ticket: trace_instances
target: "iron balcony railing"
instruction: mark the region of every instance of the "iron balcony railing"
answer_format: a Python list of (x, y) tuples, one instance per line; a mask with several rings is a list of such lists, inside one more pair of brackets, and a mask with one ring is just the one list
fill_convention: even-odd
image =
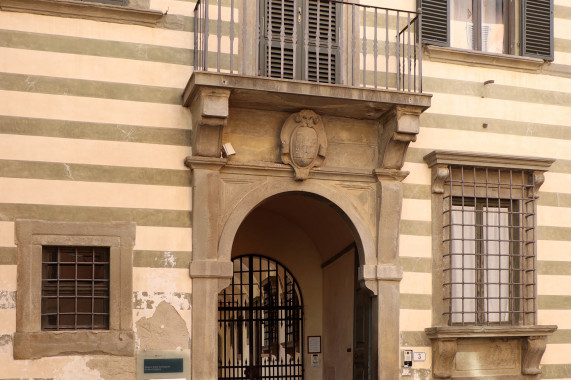
[(421, 13), (334, 0), (198, 0), (194, 12), (194, 70), (295, 80), (422, 93)]

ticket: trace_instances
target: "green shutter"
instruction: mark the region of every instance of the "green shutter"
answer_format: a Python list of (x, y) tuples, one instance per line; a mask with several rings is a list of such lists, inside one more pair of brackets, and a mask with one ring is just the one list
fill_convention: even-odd
[(524, 56), (541, 58), (549, 61), (553, 61), (553, 44), (553, 0), (522, 0), (522, 55)]
[[(326, 0), (296, 0), (296, 9), (294, 9), (294, 0), (283, 0), (285, 41), (283, 55), (283, 79), (304, 79), (305, 73), (305, 57), (304, 34), (306, 29), (304, 25), (306, 18), (304, 12), (310, 10), (307, 18), (308, 24), (309, 45), (307, 54), (308, 70), (308, 80), (315, 82), (327, 82), (329, 77), (329, 61), (331, 65), (331, 82), (339, 83), (339, 74), (336, 68), (339, 57), (338, 22), (340, 11), (340, 5), (331, 3)], [(280, 38), (282, 13), (282, 0), (263, 0), (262, 9), (260, 52), (260, 72), (264, 75), (275, 78), (280, 78), (282, 53)], [(318, 70), (317, 46), (316, 42), (317, 30), (319, 30), (320, 41), (319, 46), (319, 75)], [(297, 28), (297, 46), (293, 45), (293, 28)], [(271, 20), (271, 49), (268, 45), (268, 28)], [(328, 35), (331, 35), (332, 44), (330, 57), (328, 51)], [(330, 3), (331, 5), (331, 26), (329, 22)], [(319, 8), (319, 27), (317, 23), (317, 14)], [(294, 71), (294, 48), (296, 62)], [(303, 14), (298, 16), (299, 8)], [(301, 22), (297, 21), (301, 16)]]
[(450, 46), (449, 31), (449, 0), (419, 0), (419, 5), (422, 11), (422, 40), (427, 43), (444, 46)]

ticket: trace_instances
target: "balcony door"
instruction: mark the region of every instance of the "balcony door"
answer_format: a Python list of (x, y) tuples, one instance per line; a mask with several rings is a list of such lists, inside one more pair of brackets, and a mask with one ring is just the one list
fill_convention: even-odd
[(323, 83), (340, 83), (340, 39), (339, 26), (341, 7), (339, 3), (322, 0), (263, 0), (261, 4), (260, 37), (260, 59), (259, 68), (262, 75), (273, 78), (304, 80)]

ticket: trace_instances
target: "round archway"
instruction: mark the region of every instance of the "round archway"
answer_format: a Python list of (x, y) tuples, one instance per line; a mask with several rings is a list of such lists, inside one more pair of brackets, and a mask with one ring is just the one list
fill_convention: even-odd
[[(283, 358), (273, 354), (271, 349), (256, 348), (256, 342), (262, 342), (263, 332), (258, 341), (254, 333), (248, 344), (249, 355), (259, 353), (255, 359), (257, 363), (270, 363), (274, 360), (299, 360), (305, 365), (302, 378), (291, 374), (286, 379), (320, 380), (333, 377), (347, 379), (353, 378), (355, 372), (372, 372), (371, 364), (361, 359), (372, 356), (366, 351), (371, 349), (370, 331), (365, 327), (370, 326), (371, 311), (370, 294), (360, 288), (357, 278), (357, 269), (360, 264), (360, 238), (351, 220), (336, 204), (321, 196), (304, 192), (283, 192), (265, 199), (250, 210), (238, 226), (232, 244), (231, 255), (234, 265), (234, 285), (244, 279), (236, 277), (236, 262), (238, 258), (262, 256), (289, 269), (292, 276), (297, 279), (300, 294), (303, 293), (303, 332), (300, 337), (302, 343), (297, 346), (300, 350), (299, 356), (287, 356), (287, 351), (276, 348), (273, 352), (286, 354)], [(224, 334), (219, 334), (219, 354), (229, 349), (229, 341), (223, 338)], [(248, 370), (250, 377), (253, 372), (260, 375), (255, 379), (263, 379), (264, 369), (253, 368)], [(265, 280), (253, 276), (251, 280), (260, 284)], [(356, 327), (366, 335), (355, 335)], [(263, 326), (271, 322), (261, 321)]]

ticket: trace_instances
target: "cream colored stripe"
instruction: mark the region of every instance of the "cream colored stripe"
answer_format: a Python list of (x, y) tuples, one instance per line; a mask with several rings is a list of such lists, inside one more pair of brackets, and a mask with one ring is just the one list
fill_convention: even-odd
[(24, 13), (6, 12), (0, 12), (0, 23), (2, 29), (36, 33), (49, 34), (103, 40), (115, 41), (182, 48), (188, 49), (192, 46), (193, 40), (192, 33), (172, 30), (115, 23), (103, 23), (96, 21), (68, 18), (54, 17)]
[(167, 293), (172, 292), (185, 292), (190, 293), (192, 288), (192, 283), (189, 275), (189, 271), (187, 268), (181, 269), (171, 268), (167, 269), (163, 268), (146, 268), (138, 267), (133, 269), (133, 290), (153, 292), (163, 292)]
[[(14, 247), (15, 245), (14, 226), (14, 222), (0, 221), (0, 247)], [(2, 215), (0, 215), (0, 218), (2, 218)]]
[(78, 356), (45, 357), (39, 360), (13, 360), (13, 355), (0, 355), (0, 368), (2, 368), (2, 377), (9, 379), (19, 379), (23, 378), (30, 379), (67, 379), (65, 378), (92, 380), (101, 378), (100, 372), (89, 368), (86, 363), (94, 357), (89, 355)]
[(0, 159), (31, 161), (40, 161), (115, 166), (156, 168), (166, 169), (189, 170), (184, 166), (183, 159), (190, 154), (190, 149), (186, 147), (136, 143), (66, 139), (58, 138), (12, 135), (2, 135), (0, 139)]
[(571, 208), (563, 207), (539, 206), (537, 208), (537, 225), (547, 226), (570, 227), (571, 225)]
[[(562, 19), (560, 18), (556, 18), (554, 24), (554, 34), (555, 38), (566, 39), (571, 39), (571, 20)], [(571, 4), (568, 4), (567, 6), (571, 5)]]
[(432, 241), (430, 236), (423, 236), (405, 235), (401, 234), (399, 238), (399, 255), (405, 257), (423, 257), (427, 258), (432, 257), (432, 246), (431, 248)]
[[(510, 100), (500, 100), (471, 96), (452, 94), (434, 93), (428, 113), (452, 115), (464, 116), (482, 118), (491, 118), (524, 122), (539, 123), (567, 126), (571, 117), (571, 107), (533, 103), (529, 103)], [(493, 131), (493, 125), (491, 125), (489, 131)], [(506, 143), (505, 137), (502, 137), (503, 142)], [(419, 139), (422, 142), (422, 133)]]
[(82, 55), (19, 49), (7, 48), (0, 47), (0, 72), (89, 80), (177, 88), (184, 88), (193, 71), (192, 67), (180, 65), (164, 63)]
[(407, 199), (403, 199), (401, 219), (406, 220), (418, 220), (431, 221), (431, 201), (429, 200)]
[(569, 253), (571, 252), (571, 241), (559, 241), (537, 240), (537, 249), (538, 253), (537, 256), (538, 260), (547, 261), (570, 261), (571, 257)]
[[(17, 265), (0, 265), (0, 290), (4, 290), (13, 291), (17, 290)], [(0, 321), (2, 320), (0, 317)]]
[[(571, 179), (571, 175), (569, 174), (547, 172), (543, 175), (545, 175), (545, 181), (540, 189), (542, 192), (563, 193), (571, 193), (571, 185), (570, 187)], [(545, 156), (548, 157), (555, 157), (555, 155)]]
[(555, 275), (538, 275), (537, 277), (538, 295), (552, 295), (571, 296), (571, 272), (569, 276)]
[(571, 64), (571, 53), (563, 52), (555, 50), (554, 53), (554, 63), (562, 64), (566, 64), (567, 65)]
[(168, 251), (192, 251), (192, 229), (188, 228), (161, 227), (137, 226), (136, 233), (135, 250)]
[(559, 329), (571, 329), (571, 310), (538, 310), (538, 325), (557, 325)]
[(548, 344), (544, 353), (541, 360), (541, 364), (571, 364), (571, 359), (570, 355), (571, 351), (571, 344)]
[[(13, 334), (16, 330), (16, 309), (0, 309), (0, 334)], [(2, 358), (9, 358), (8, 363), (12, 364), (12, 367), (21, 371), (22, 365), (20, 361), (13, 361), (12, 355), (0, 355), (0, 368), (2, 368), (2, 375), (11, 377), (5, 366), (2, 362)], [(20, 374), (13, 377), (19, 378)], [(10, 367), (10, 365), (7, 366)]]
[(110, 183), (28, 179), (6, 178), (0, 178), (0, 202), (5, 203), (51, 204), (71, 206), (111, 207), (150, 209), (179, 210), (191, 210), (191, 192), (189, 188), (181, 187)]
[(460, 78), (464, 81), (481, 83), (484, 91), (483, 83), (487, 80), (493, 79), (495, 84), (509, 86), (519, 87), (523, 90), (528, 88), (561, 92), (571, 92), (571, 78), (554, 77), (549, 75), (539, 75), (536, 73), (527, 73), (516, 71), (483, 67), (471, 67), (468, 69), (462, 65), (452, 65), (448, 63), (436, 62), (425, 60), (423, 63), (423, 77), (434, 79), (439, 78), (445, 79), (456, 78)]
[(399, 321), (400, 321), (400, 331), (424, 331), (424, 329), (431, 326), (431, 310), (423, 310), (401, 309)]
[(191, 125), (189, 109), (178, 105), (160, 104), (129, 101), (58, 95), (50, 95), (35, 93), (17, 92), (0, 90), (0, 114), (11, 116), (94, 122), (111, 123), (143, 126), (188, 129)]
[[(174, 14), (192, 16), (195, 7), (196, 1), (150, 0), (150, 9), (159, 10), (165, 13), (168, 9), (168, 14)], [(210, 20), (218, 20), (218, 8), (217, 1), (211, 1), (209, 8)], [(228, 3), (228, 7), (222, 4), (221, 11), (221, 17), (222, 21), (230, 21), (230, 13), (229, 0)], [(234, 0), (235, 9), (234, 20), (238, 23), (238, 10), (235, 8), (238, 6), (239, 0)], [(211, 32), (215, 34), (215, 30)]]
[[(418, 184), (423, 185), (431, 185), (431, 171), (425, 163), (419, 163), (405, 162), (402, 169), (404, 171), (408, 171), (409, 174), (402, 183)], [(426, 129), (422, 129), (419, 137), (423, 136)], [(435, 149), (433, 146), (431, 150)]]
[[(486, 133), (433, 128), (422, 129), (417, 142), (414, 143), (414, 148), (454, 150), (469, 151), (473, 152), (512, 155), (521, 155), (533, 157), (556, 157), (562, 159), (571, 159), (571, 141), (544, 138), (520, 136), (510, 136), (508, 140), (505, 135), (501, 134)], [(545, 109), (545, 113), (552, 112), (548, 109)], [(569, 116), (571, 121), (571, 113)]]
[(432, 294), (432, 275), (429, 273), (403, 272), (403, 278), (400, 284), (400, 292), (404, 294)]

